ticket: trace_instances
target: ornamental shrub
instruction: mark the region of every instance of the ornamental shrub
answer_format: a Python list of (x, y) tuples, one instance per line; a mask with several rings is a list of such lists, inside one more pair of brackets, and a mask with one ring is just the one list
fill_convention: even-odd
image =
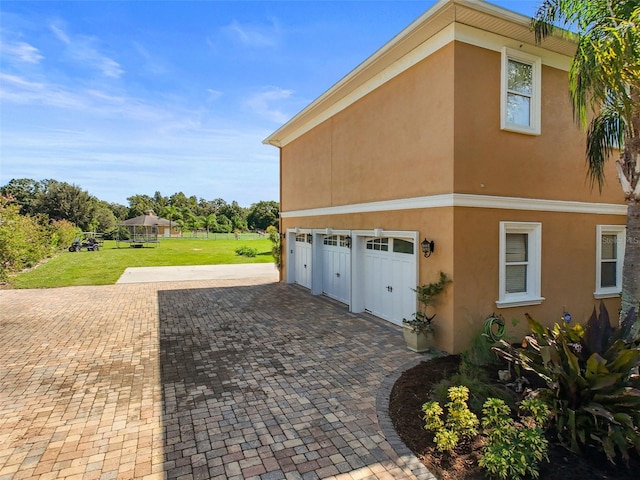
[(469, 439), (477, 435), (477, 429), (479, 422), (475, 414), (469, 410), (467, 403), (469, 396), (469, 391), (467, 387), (463, 386), (450, 387), (448, 391), (449, 402), (445, 406), (447, 411), (446, 420), (442, 420), (443, 410), (438, 402), (426, 402), (422, 407), (425, 423), (425, 429), (434, 432), (434, 440), (439, 451), (452, 451), (457, 445), (462, 438)]
[(0, 197), (0, 281), (6, 281), (11, 274), (36, 265), (59, 250), (67, 247), (76, 235), (77, 229), (72, 223), (65, 220), (49, 222), (49, 218), (45, 215), (32, 216), (19, 214), (20, 207), (6, 199)]
[(483, 432), (487, 437), (487, 441), (478, 464), (487, 470), (490, 476), (503, 480), (519, 480), (528, 476), (538, 479), (540, 462), (547, 459), (548, 444), (542, 427), (546, 422), (549, 411), (544, 402), (536, 398), (525, 400), (521, 403), (519, 421), (512, 420), (510, 408), (500, 399), (490, 398), (484, 403), (482, 423)]
[(281, 268), (281, 246), (280, 235), (278, 231), (274, 226), (269, 225), (266, 230), (269, 239), (272, 243), (271, 253), (274, 259), (275, 266), (279, 269)]
[[(594, 446), (603, 451), (612, 464), (618, 455), (627, 463), (630, 449), (640, 452), (640, 381), (636, 375), (632, 375), (640, 360), (640, 350), (637, 345), (624, 339), (626, 331), (630, 331), (636, 314), (631, 310), (612, 340), (594, 342), (593, 334), (580, 327), (556, 324), (553, 328), (546, 328), (528, 315), (529, 326), (532, 333), (525, 338), (525, 348), (515, 348), (504, 341), (496, 350), (501, 356), (528, 370), (535, 372), (546, 384), (546, 388), (538, 389), (538, 396), (545, 401), (553, 413), (555, 430), (559, 440), (565, 447), (577, 453), (585, 446)], [(591, 352), (589, 344), (596, 344), (605, 350)]]
[(258, 252), (257, 249), (245, 245), (235, 249), (235, 253), (240, 256), (242, 256), (251, 257), (251, 258), (256, 256)]

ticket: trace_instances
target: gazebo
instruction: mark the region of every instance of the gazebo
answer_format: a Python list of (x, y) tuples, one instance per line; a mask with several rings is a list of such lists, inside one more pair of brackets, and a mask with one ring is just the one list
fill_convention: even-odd
[(129, 238), (125, 239), (120, 238), (119, 232), (117, 238), (117, 247), (122, 242), (129, 243), (130, 247), (140, 248), (147, 244), (152, 244), (156, 247), (159, 242), (159, 236), (171, 237), (171, 232), (172, 224), (169, 220), (156, 216), (151, 210), (143, 215), (138, 216), (121, 222), (117, 225), (125, 227), (129, 234)]

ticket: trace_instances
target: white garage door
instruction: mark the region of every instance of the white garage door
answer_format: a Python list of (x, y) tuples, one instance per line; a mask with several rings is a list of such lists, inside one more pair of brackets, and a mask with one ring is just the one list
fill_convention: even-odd
[(311, 288), (312, 268), (312, 234), (303, 233), (301, 234), (296, 234), (295, 240), (294, 259), (294, 282), (307, 288)]
[(322, 248), (322, 282), (324, 294), (341, 302), (348, 304), (350, 297), (350, 250), (347, 245), (347, 240), (345, 235), (330, 235), (324, 237)]
[(396, 238), (373, 238), (365, 240), (364, 263), (364, 280), (365, 284), (364, 301), (365, 310), (377, 316), (401, 326), (403, 318), (411, 319), (416, 309), (416, 296), (413, 290), (416, 286), (416, 258), (414, 252), (415, 246), (412, 240)]

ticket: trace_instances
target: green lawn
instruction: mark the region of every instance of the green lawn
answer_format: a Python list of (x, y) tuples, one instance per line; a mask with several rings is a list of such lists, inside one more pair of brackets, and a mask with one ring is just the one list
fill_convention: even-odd
[[(97, 285), (114, 284), (119, 278), (127, 267), (208, 265), (216, 264), (263, 263), (274, 262), (271, 253), (272, 242), (265, 238), (260, 239), (224, 240), (192, 239), (161, 239), (157, 247), (149, 246), (142, 248), (129, 248), (128, 244), (120, 243), (120, 248), (116, 247), (116, 241), (106, 241), (101, 249), (96, 252), (87, 251), (73, 252), (64, 251), (31, 271), (22, 273), (11, 279), (10, 284), (13, 288), (44, 288), (81, 285)], [(235, 251), (240, 245), (257, 249), (258, 255), (252, 258), (237, 255)]]

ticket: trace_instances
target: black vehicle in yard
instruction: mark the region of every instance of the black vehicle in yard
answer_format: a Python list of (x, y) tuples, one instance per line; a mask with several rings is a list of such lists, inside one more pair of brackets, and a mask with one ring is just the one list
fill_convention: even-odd
[(102, 243), (101, 235), (94, 232), (82, 232), (82, 237), (76, 237), (73, 243), (69, 246), (68, 251), (71, 252), (79, 252), (83, 249), (86, 249), (88, 251), (98, 251), (103, 242)]

